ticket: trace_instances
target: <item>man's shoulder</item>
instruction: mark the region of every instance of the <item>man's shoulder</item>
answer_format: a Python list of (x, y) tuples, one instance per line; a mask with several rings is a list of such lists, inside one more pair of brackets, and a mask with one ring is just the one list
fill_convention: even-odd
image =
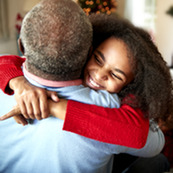
[(85, 86), (81, 85), (77, 87), (75, 91), (71, 91), (73, 92), (73, 97), (72, 99), (77, 101), (90, 104), (94, 104), (99, 106), (115, 108), (115, 107), (118, 108), (120, 107), (120, 102), (119, 98), (117, 94), (112, 94), (104, 90), (94, 90), (88, 87), (83, 87)]

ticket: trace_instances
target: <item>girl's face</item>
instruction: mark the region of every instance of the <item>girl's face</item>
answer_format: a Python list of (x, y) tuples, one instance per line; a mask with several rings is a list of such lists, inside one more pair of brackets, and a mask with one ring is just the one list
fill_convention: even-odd
[(129, 60), (128, 55), (125, 44), (124, 42), (115, 38), (110, 38), (106, 40), (105, 40), (93, 53), (85, 68), (84, 73), (84, 84), (89, 87), (95, 90), (107, 90), (107, 91), (112, 93), (116, 93), (120, 92), (121, 89), (133, 80), (134, 76), (133, 77), (132, 67)]

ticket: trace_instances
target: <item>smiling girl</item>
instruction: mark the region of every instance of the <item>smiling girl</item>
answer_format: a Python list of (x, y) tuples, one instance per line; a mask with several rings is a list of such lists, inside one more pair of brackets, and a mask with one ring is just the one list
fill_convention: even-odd
[(134, 76), (134, 75), (132, 71), (132, 67), (128, 64), (130, 64), (127, 52), (125, 43), (121, 40), (115, 39), (114, 37), (110, 37), (112, 38), (109, 38), (99, 45), (99, 46), (94, 52), (86, 66), (84, 72), (84, 81), (86, 85), (93, 89), (98, 90), (106, 90), (111, 93), (119, 93), (122, 89), (125, 86), (133, 80)]

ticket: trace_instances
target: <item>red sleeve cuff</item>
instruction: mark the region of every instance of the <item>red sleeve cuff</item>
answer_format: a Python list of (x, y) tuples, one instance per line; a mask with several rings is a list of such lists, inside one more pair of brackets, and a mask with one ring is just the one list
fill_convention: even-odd
[(10, 89), (8, 84), (11, 79), (19, 76), (22, 76), (23, 74), (21, 67), (23, 63), (25, 60), (25, 58), (22, 58), (18, 56), (14, 55), (7, 55), (3, 56), (0, 56), (0, 82), (1, 80), (0, 85), (0, 89), (7, 94), (11, 95), (12, 93), (13, 95), (13, 91)]
[(9, 88), (9, 81), (13, 78), (20, 76), (23, 76), (23, 72), (20, 70), (16, 69), (16, 67), (10, 67), (10, 65), (8, 70), (7, 72), (7, 68), (4, 72), (3, 69), (2, 70), (1, 68), (2, 72), (0, 72), (0, 77), (1, 75), (3, 79), (2, 80), (0, 80), (4, 82), (1, 82), (0, 87), (4, 93), (8, 94), (9, 95), (15, 94), (14, 93), (14, 91)]

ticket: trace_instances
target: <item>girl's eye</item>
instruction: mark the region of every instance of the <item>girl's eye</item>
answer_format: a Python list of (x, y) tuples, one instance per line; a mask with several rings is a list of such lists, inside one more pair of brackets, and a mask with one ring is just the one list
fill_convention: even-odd
[(102, 65), (102, 63), (98, 56), (94, 54), (95, 61), (100, 65)]
[(112, 77), (118, 79), (122, 81), (122, 78), (118, 76), (113, 73), (111, 73)]

